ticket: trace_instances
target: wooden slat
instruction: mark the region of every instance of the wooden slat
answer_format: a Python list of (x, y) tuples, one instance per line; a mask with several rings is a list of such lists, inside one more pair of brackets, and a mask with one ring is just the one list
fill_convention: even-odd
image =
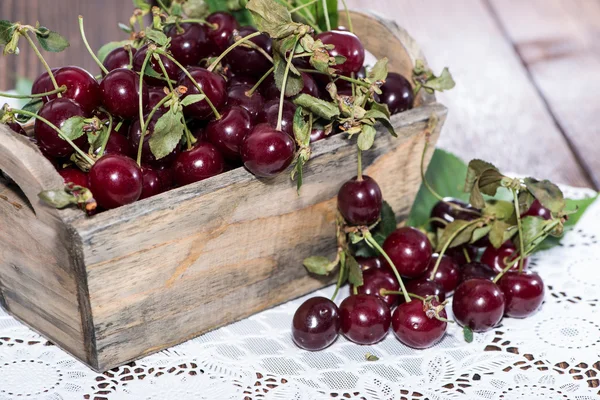
[(515, 44), (517, 50), (562, 130), (570, 142), (575, 153), (579, 155), (584, 167), (598, 189), (600, 186), (600, 130), (597, 124), (597, 117), (600, 112), (600, 46), (598, 42), (600, 35), (600, 1), (578, 0), (491, 0), (491, 4), (507, 34)]
[(449, 108), (449, 116), (439, 145), (457, 154), (466, 160), (477, 157), (492, 162), (505, 171), (514, 171), (576, 185), (589, 185), (590, 183), (532, 83), (511, 44), (507, 41), (484, 3), (480, 0), (460, 1), (434, 0), (380, 0), (367, 3), (361, 0), (347, 0), (348, 6), (354, 8), (370, 8), (395, 21), (412, 35), (420, 45), (434, 71), (439, 72), (445, 66), (449, 66), (458, 84), (452, 91), (438, 95), (438, 99)]

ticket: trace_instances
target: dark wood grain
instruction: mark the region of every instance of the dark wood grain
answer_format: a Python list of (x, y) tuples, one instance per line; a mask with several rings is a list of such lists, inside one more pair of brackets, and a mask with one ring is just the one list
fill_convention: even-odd
[[(560, 182), (589, 186), (591, 183), (569, 146), (528, 75), (512, 45), (506, 38), (485, 3), (479, 0), (461, 1), (433, 0), (381, 0), (369, 2), (362, 0), (347, 0), (348, 5), (353, 8), (373, 9), (381, 15), (391, 18), (411, 33), (422, 47), (430, 64), (436, 72), (448, 65), (458, 84), (452, 91), (440, 94), (438, 98), (449, 108), (449, 117), (439, 144), (465, 159), (482, 158), (499, 166), (502, 170), (523, 173)], [(585, 89), (575, 91), (572, 96), (579, 96)]]
[[(61, 53), (42, 53), (52, 68), (67, 65), (79, 65), (94, 74), (100, 73), (98, 68), (81, 42), (78, 24), (78, 15), (84, 16), (86, 35), (92, 48), (96, 51), (106, 42), (126, 39), (127, 35), (116, 27), (118, 22), (127, 22), (133, 10), (131, 0), (1, 0), (0, 5), (0, 18), (32, 25), (38, 21), (43, 25), (62, 34), (70, 41), (72, 47)], [(0, 90), (5, 90), (13, 88), (16, 77), (26, 77), (34, 80), (42, 71), (42, 65), (23, 39), (20, 47), (21, 53), (17, 55), (0, 56)]]
[(600, 130), (597, 123), (597, 117), (600, 112), (600, 18), (600, 1), (572, 0), (490, 0), (491, 6), (529, 71), (533, 80), (546, 102), (547, 106), (554, 116), (557, 124), (566, 136), (573, 151), (580, 159), (583, 166), (596, 188), (600, 188)]

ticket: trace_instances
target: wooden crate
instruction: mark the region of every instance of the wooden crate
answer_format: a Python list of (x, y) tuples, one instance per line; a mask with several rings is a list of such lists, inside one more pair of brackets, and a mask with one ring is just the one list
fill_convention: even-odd
[[(341, 184), (356, 173), (356, 144), (340, 135), (315, 143), (312, 158), (307, 167), (301, 195), (297, 195), (294, 184), (286, 173), (269, 182), (259, 180), (242, 168), (89, 218), (76, 209), (56, 210), (40, 202), (37, 195), (42, 190), (60, 187), (64, 182), (51, 165), (29, 141), (2, 126), (0, 130), (0, 168), (16, 181), (19, 187), (0, 184), (0, 304), (15, 317), (97, 371), (102, 371), (163, 349), (322, 287), (332, 280), (309, 276), (302, 265), (303, 258), (316, 254), (333, 256), (335, 245), (336, 194)], [(379, 182), (385, 199), (390, 203), (400, 220), (407, 216), (420, 184), (419, 164), (424, 142), (424, 129), (432, 114), (437, 115), (440, 122), (431, 139), (435, 143), (447, 111), (433, 96), (420, 94), (417, 108), (391, 117), (399, 138), (394, 138), (380, 128), (373, 149), (365, 153), (363, 161), (367, 173)], [(417, 45), (404, 31), (393, 24), (364, 14), (352, 13), (355, 31), (375, 57), (389, 56), (391, 70), (410, 76), (414, 60), (422, 57)]]

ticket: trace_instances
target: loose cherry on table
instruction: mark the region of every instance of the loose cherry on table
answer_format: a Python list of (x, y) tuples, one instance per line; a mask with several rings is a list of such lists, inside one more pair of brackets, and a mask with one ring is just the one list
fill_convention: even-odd
[[(177, 80), (180, 73), (179, 67), (172, 61), (163, 55), (158, 55), (163, 64), (167, 73), (168, 78), (172, 80)], [(133, 58), (133, 70), (139, 73), (141, 70), (148, 51), (149, 45), (144, 45), (136, 52)], [(165, 77), (159, 63), (152, 55), (147, 64), (151, 67), (154, 72), (156, 72), (160, 77)], [(144, 74), (144, 81), (150, 85), (160, 86), (165, 84), (164, 80)]]
[(517, 272), (509, 271), (499, 279), (498, 284), (504, 295), (506, 300), (505, 315), (512, 317), (522, 318), (527, 317), (536, 312), (542, 303), (544, 298), (544, 283), (538, 274), (530, 271), (524, 271), (520, 274)]
[(484, 332), (496, 326), (501, 320), (505, 310), (505, 298), (503, 292), (496, 284), (489, 280), (478, 278), (474, 278), (463, 282), (459, 285), (454, 294), (452, 304), (452, 309), (456, 320), (463, 326), (467, 326), (475, 332)]
[(344, 300), (339, 307), (341, 323), (341, 332), (347, 339), (355, 343), (367, 345), (376, 343), (380, 341), (387, 335), (391, 322), (391, 316), (389, 307), (381, 298), (362, 294), (357, 295), (351, 295)]
[(132, 203), (138, 200), (142, 192), (143, 184), (142, 172), (138, 165), (130, 158), (119, 155), (106, 155), (99, 159), (92, 167), (89, 172), (89, 182), (92, 193), (99, 206), (105, 209), (111, 209)]
[(66, 184), (72, 184), (78, 186), (89, 188), (88, 175), (84, 172), (76, 168), (69, 167), (64, 169), (59, 170), (58, 172), (61, 176)]
[[(130, 46), (130, 51), (129, 51), (123, 47), (119, 47), (111, 51), (106, 57), (103, 62), (104, 67), (110, 72), (111, 71), (118, 68), (129, 68), (132, 60), (130, 60), (130, 52), (132, 59), (137, 50)], [(105, 74), (103, 71), (102, 73), (103, 77)]]
[(182, 186), (203, 180), (219, 174), (223, 172), (225, 167), (225, 162), (223, 157), (216, 147), (212, 144), (207, 142), (197, 142), (191, 150), (182, 151), (177, 157), (173, 165), (174, 177), (177, 184)]
[(247, 110), (252, 118), (253, 122), (257, 122), (261, 113), (262, 113), (265, 105), (265, 102), (261, 94), (257, 91), (253, 92), (249, 97), (246, 93), (253, 87), (245, 84), (238, 84), (230, 87), (227, 93), (227, 106), (239, 106)]
[[(35, 120), (34, 131), (38, 145), (46, 155), (57, 158), (70, 156), (74, 150), (68, 142), (60, 138), (57, 132), (44, 122), (38, 119)], [(38, 112), (39, 116), (46, 119), (60, 129), (69, 118), (76, 116), (85, 117), (89, 116), (82, 108), (81, 106), (68, 98), (65, 97), (52, 100), (43, 105)], [(84, 148), (87, 144), (87, 137), (84, 135), (73, 141), (79, 148)]]
[(249, 134), (253, 127), (251, 116), (244, 108), (235, 106), (225, 109), (221, 114), (221, 119), (215, 119), (208, 123), (205, 129), (206, 137), (221, 153), (226, 159), (233, 160), (239, 160), (241, 147), (244, 138)]
[(266, 178), (270, 178), (276, 176), (288, 167), (294, 159), (295, 144), (292, 138), (287, 134), (277, 130), (266, 124), (258, 124), (246, 137), (242, 143), (241, 154), (244, 166), (257, 177)]
[(489, 280), (493, 280), (497, 274), (494, 270), (487, 265), (477, 261), (472, 261), (472, 262), (465, 264), (461, 266), (461, 282), (467, 281), (467, 280), (475, 278), (480, 278)]
[[(232, 70), (235, 74), (242, 75), (248, 75), (260, 77), (266, 73), (273, 65), (262, 53), (255, 49), (241, 45), (237, 45), (231, 52), (227, 54), (226, 59)], [(249, 40), (263, 49), (267, 54), (272, 54), (272, 42), (271, 38), (263, 34)], [(238, 31), (240, 36), (244, 37), (258, 31), (254, 27), (248, 26), (243, 26)], [(232, 35), (229, 40), (229, 45), (234, 44), (234, 38)]]
[(386, 269), (378, 268), (372, 268), (363, 272), (363, 284), (357, 288), (358, 293), (368, 295), (380, 297), (391, 309), (398, 301), (399, 295), (393, 294), (382, 295), (381, 292), (382, 289), (390, 291), (399, 291), (400, 287), (398, 282), (393, 273)]
[(204, 25), (197, 23), (182, 23), (173, 25), (166, 31), (166, 35), (171, 39), (169, 50), (175, 59), (180, 63), (185, 66), (197, 65), (203, 59), (208, 57), (215, 52), (213, 42), (209, 39), (208, 28)]
[[(498, 273), (505, 269), (508, 264), (518, 256), (518, 252), (514, 244), (510, 241), (506, 241), (501, 247), (497, 249), (490, 245), (484, 251), (481, 258), (481, 262), (487, 265)], [(511, 267), (511, 270), (519, 270), (519, 261)], [(525, 269), (526, 268), (530, 259), (525, 258), (523, 264)]]
[[(222, 109), (225, 104), (227, 95), (226, 82), (223, 77), (206, 69), (199, 67), (190, 67), (188, 71), (217, 110)], [(213, 112), (206, 99), (184, 107), (184, 112), (186, 116), (201, 119), (207, 119), (213, 116)], [(189, 77), (182, 73), (177, 85), (184, 86), (188, 89), (185, 95), (182, 96), (183, 99), (190, 95), (196, 95), (201, 93)]]
[(340, 328), (340, 317), (338, 308), (334, 302), (324, 297), (314, 297), (305, 301), (297, 310), (294, 315), (292, 323), (292, 339), (297, 346), (305, 350), (314, 351), (322, 350), (330, 345), (337, 339)]
[[(433, 218), (437, 218), (450, 223), (457, 219), (466, 220), (468, 221), (473, 220), (479, 217), (479, 211), (470, 205), (458, 199), (447, 197), (442, 201), (437, 202), (433, 208), (430, 215)], [(438, 221), (431, 221), (431, 226), (435, 229), (440, 228), (444, 228), (446, 225)], [(452, 204), (461, 207), (460, 209), (452, 207)], [(464, 210), (470, 210), (471, 212)]]
[(444, 308), (439, 311), (435, 309), (441, 305), (435, 300), (425, 303), (423, 301), (415, 299), (407, 303), (400, 304), (395, 310), (392, 315), (392, 328), (397, 339), (405, 345), (418, 349), (428, 348), (436, 343), (444, 336), (447, 326), (447, 322), (436, 318), (434, 314), (437, 312), (440, 317), (444, 319), (448, 317)]
[(239, 24), (232, 14), (225, 12), (214, 12), (205, 19), (208, 23), (213, 25), (213, 27), (209, 27), (208, 32), (208, 36), (212, 43), (215, 51), (219, 53), (223, 52), (228, 47), (230, 39), (235, 29), (239, 29)]
[(398, 270), (401, 275), (407, 278), (416, 278), (422, 275), (426, 270), (433, 252), (430, 242), (426, 235), (417, 229), (412, 227), (403, 227), (396, 230), (390, 234), (383, 244), (383, 248)]
[(549, 221), (552, 217), (551, 211), (548, 209), (542, 206), (538, 199), (534, 200), (529, 209), (523, 214), (520, 216), (523, 218), (527, 216), (539, 217)]
[[(444, 290), (440, 284), (429, 279), (428, 280), (427, 274), (416, 279), (408, 280), (405, 284), (406, 289), (408, 293), (416, 295), (425, 298), (432, 296), (436, 297), (441, 302), (445, 301), (446, 295)], [(401, 302), (404, 301), (402, 297), (400, 297)]]
[(28, 136), (26, 132), (21, 125), (17, 122), (7, 122), (6, 124), (10, 129), (19, 134), (24, 136)]
[(344, 75), (350, 76), (351, 73), (357, 73), (363, 65), (365, 57), (365, 49), (358, 37), (352, 33), (347, 31), (332, 30), (332, 31), (323, 32), (316, 36), (316, 39), (320, 40), (325, 44), (330, 44), (336, 47), (332, 50), (328, 50), (331, 57), (342, 56), (346, 59), (344, 62), (333, 67), (340, 73)]
[(143, 183), (142, 192), (139, 199), (143, 199), (148, 198), (161, 193), (164, 191), (160, 176), (152, 167), (146, 166), (142, 166), (142, 177)]
[[(120, 117), (126, 119), (131, 119), (139, 117), (139, 89), (140, 81), (139, 77), (134, 71), (123, 68), (118, 68), (108, 73), (103, 79), (100, 85), (100, 90), (102, 102), (107, 111), (114, 116)], [(144, 107), (148, 104), (148, 92), (147, 85), (142, 82), (142, 103)]]
[(367, 175), (363, 175), (360, 180), (356, 176), (343, 184), (338, 192), (337, 201), (339, 211), (347, 222), (352, 225), (372, 225), (380, 216), (383, 203), (383, 197), (379, 186), (376, 181)]
[(368, 270), (371, 269), (380, 268), (382, 267), (382, 263), (380, 258), (378, 257), (364, 257), (356, 256), (355, 259), (361, 268), (363, 272)]
[[(52, 71), (59, 87), (65, 85), (67, 90), (62, 93), (62, 97), (70, 99), (76, 102), (86, 113), (90, 113), (100, 105), (100, 87), (97, 81), (88, 71), (76, 66), (66, 66)], [(51, 91), (55, 89), (52, 82), (49, 77), (46, 71), (36, 82), (35, 86), (32, 86), (32, 94), (37, 94)], [(57, 94), (53, 94), (42, 98), (44, 102), (57, 98)]]
[(409, 81), (403, 76), (394, 72), (389, 72), (384, 84), (382, 85), (381, 89), (382, 93), (380, 97), (380, 101), (388, 106), (391, 114), (394, 114), (411, 109), (413, 108), (414, 98), (414, 94), (413, 89)]
[[(264, 109), (259, 118), (260, 121), (268, 124), (275, 129), (278, 120), (279, 106), (279, 100), (274, 99), (265, 103)], [(294, 137), (293, 128), (293, 120), (296, 109), (296, 105), (288, 100), (284, 100), (283, 107), (282, 121), (281, 130), (289, 135), (289, 136)]]
[[(455, 261), (450, 257), (446, 255), (443, 255), (435, 275), (432, 280), (441, 285), (447, 296), (451, 294), (460, 282), (461, 276), (461, 272)], [(428, 266), (425, 272), (425, 276), (431, 279), (431, 274), (440, 255), (436, 253), (432, 255)]]
[[(153, 154), (150, 147), (150, 140), (154, 133), (154, 129), (157, 122), (163, 114), (161, 111), (157, 111), (149, 122), (144, 137), (144, 142), (142, 148), (141, 162), (145, 164), (150, 164), (154, 166), (163, 165), (170, 165), (173, 163), (180, 151), (180, 147), (176, 146), (171, 153), (164, 157), (157, 160)], [(129, 138), (130, 154), (137, 156), (139, 149), (139, 144), (142, 133), (140, 121), (136, 117), (129, 130)], [(144, 115), (144, 119), (145, 121), (149, 115)]]

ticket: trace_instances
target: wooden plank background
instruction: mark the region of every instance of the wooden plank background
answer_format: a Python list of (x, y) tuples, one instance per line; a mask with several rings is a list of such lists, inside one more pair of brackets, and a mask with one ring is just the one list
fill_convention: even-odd
[[(348, 0), (348, 5), (355, 9), (372, 9), (404, 26), (422, 46), (432, 67), (437, 71), (449, 65), (457, 81), (457, 87), (450, 92), (440, 95), (440, 99), (451, 111), (439, 144), (466, 159), (477, 157), (496, 163), (502, 170), (519, 172), (575, 185), (600, 187), (600, 134), (595, 117), (600, 111), (600, 47), (597, 42), (600, 35), (600, 0), (467, 0), (456, 2), (441, 0)], [(34, 24), (38, 19), (45, 25), (60, 32), (71, 41), (71, 49), (64, 53), (47, 55), (51, 66), (80, 65), (96, 74), (97, 68), (81, 44), (77, 24), (77, 15), (86, 17), (86, 32), (92, 47), (97, 50), (104, 42), (126, 38), (116, 26), (117, 22), (127, 22), (133, 7), (125, 0), (1, 0), (0, 5), (0, 18)], [(21, 55), (0, 57), (0, 90), (12, 88), (16, 76), (36, 77), (41, 71), (39, 63), (23, 42)]]

